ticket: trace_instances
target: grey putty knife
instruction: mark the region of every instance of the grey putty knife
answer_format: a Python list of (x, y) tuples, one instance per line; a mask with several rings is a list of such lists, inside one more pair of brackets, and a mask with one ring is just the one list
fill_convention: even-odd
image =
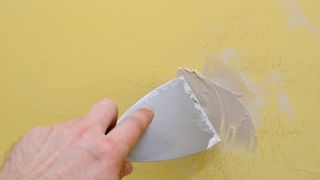
[(185, 79), (181, 76), (166, 83), (152, 91), (137, 102), (119, 119), (118, 124), (125, 120), (128, 115), (145, 105), (151, 106), (154, 111), (154, 117), (152, 122), (141, 139), (130, 153), (128, 157), (128, 161), (157, 161), (173, 159), (189, 155), (206, 150), (217, 144), (220, 140), (211, 123), (199, 103)]

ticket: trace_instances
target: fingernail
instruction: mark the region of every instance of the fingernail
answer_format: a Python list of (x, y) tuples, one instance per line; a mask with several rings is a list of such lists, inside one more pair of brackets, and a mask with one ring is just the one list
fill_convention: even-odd
[(148, 110), (152, 112), (153, 112), (153, 110), (150, 106), (144, 105), (146, 106), (141, 107)]

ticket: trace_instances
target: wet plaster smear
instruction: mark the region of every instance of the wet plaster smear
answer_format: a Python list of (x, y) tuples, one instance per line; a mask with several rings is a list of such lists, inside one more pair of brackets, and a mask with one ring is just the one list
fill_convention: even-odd
[(204, 75), (200, 72), (183, 68), (178, 69), (178, 76), (183, 76), (197, 98), (200, 105), (205, 112), (208, 118), (211, 122), (219, 136), (222, 142), (221, 143), (223, 148), (226, 149), (238, 150), (241, 149), (245, 150), (249, 152), (254, 152), (256, 148), (258, 143), (255, 129), (252, 120), (251, 116), (244, 104), (239, 100), (240, 95), (226, 87), (219, 85), (215, 83), (209, 78)]
[[(269, 71), (266, 77), (267, 85), (262, 85), (252, 80), (246, 72), (241, 71), (233, 65), (239, 55), (234, 49), (226, 49), (219, 53), (213, 54), (208, 54), (205, 58), (205, 62), (201, 71), (182, 68), (178, 69), (178, 76), (183, 76), (189, 85), (208, 117), (218, 135), (221, 140), (219, 144), (209, 153), (205, 153), (197, 156), (179, 160), (175, 162), (176, 167), (179, 168), (184, 178), (189, 179), (200, 176), (201, 172), (212, 172), (212, 168), (220, 171), (220, 165), (221, 161), (209, 161), (213, 154), (223, 151), (229, 155), (241, 156), (240, 153), (232, 153), (242, 151), (249, 155), (257, 151), (258, 145), (258, 140), (256, 130), (263, 127), (262, 116), (265, 111), (265, 103), (270, 96), (267, 92), (276, 92), (274, 98), (279, 100), (274, 106), (279, 109), (279, 112), (285, 119), (292, 120), (294, 115), (291, 105), (283, 87), (283, 79), (281, 74), (276, 70)], [(197, 159), (205, 157), (206, 161), (202, 162)], [(244, 158), (249, 162), (249, 158)]]

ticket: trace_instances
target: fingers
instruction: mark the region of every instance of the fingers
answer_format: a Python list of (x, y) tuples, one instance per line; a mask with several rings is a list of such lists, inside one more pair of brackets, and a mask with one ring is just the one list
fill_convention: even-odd
[(120, 177), (121, 175), (121, 177), (126, 176), (130, 174), (131, 174), (132, 170), (133, 172), (133, 167), (131, 163), (127, 161), (125, 161), (122, 166), (121, 173)]
[(108, 128), (108, 127), (115, 126), (118, 114), (118, 109), (116, 103), (115, 104), (112, 100), (106, 99), (104, 99), (100, 101), (95, 105), (93, 107), (91, 110), (84, 119), (84, 121), (86, 121), (92, 123), (92, 127), (104, 133), (105, 133)]
[(138, 141), (144, 132), (145, 130), (152, 120), (153, 116), (153, 112), (151, 108), (145, 107), (146, 108), (142, 108), (135, 112), (130, 115), (121, 123), (115, 128), (111, 131), (109, 133), (107, 136), (111, 142), (115, 142), (114, 145), (116, 149), (123, 158), (125, 159), (130, 151)]

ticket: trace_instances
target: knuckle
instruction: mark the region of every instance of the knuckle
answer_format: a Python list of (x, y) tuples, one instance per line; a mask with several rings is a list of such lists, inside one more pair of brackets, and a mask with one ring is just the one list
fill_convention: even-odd
[(89, 130), (87, 129), (91, 129), (89, 128), (94, 125), (94, 123), (90, 121), (89, 122), (87, 121), (83, 123), (79, 126), (79, 128), (77, 129), (84, 131)]
[(80, 137), (81, 137), (90, 129), (91, 125), (90, 123), (87, 123), (80, 126), (80, 127), (76, 129), (76, 134)]

